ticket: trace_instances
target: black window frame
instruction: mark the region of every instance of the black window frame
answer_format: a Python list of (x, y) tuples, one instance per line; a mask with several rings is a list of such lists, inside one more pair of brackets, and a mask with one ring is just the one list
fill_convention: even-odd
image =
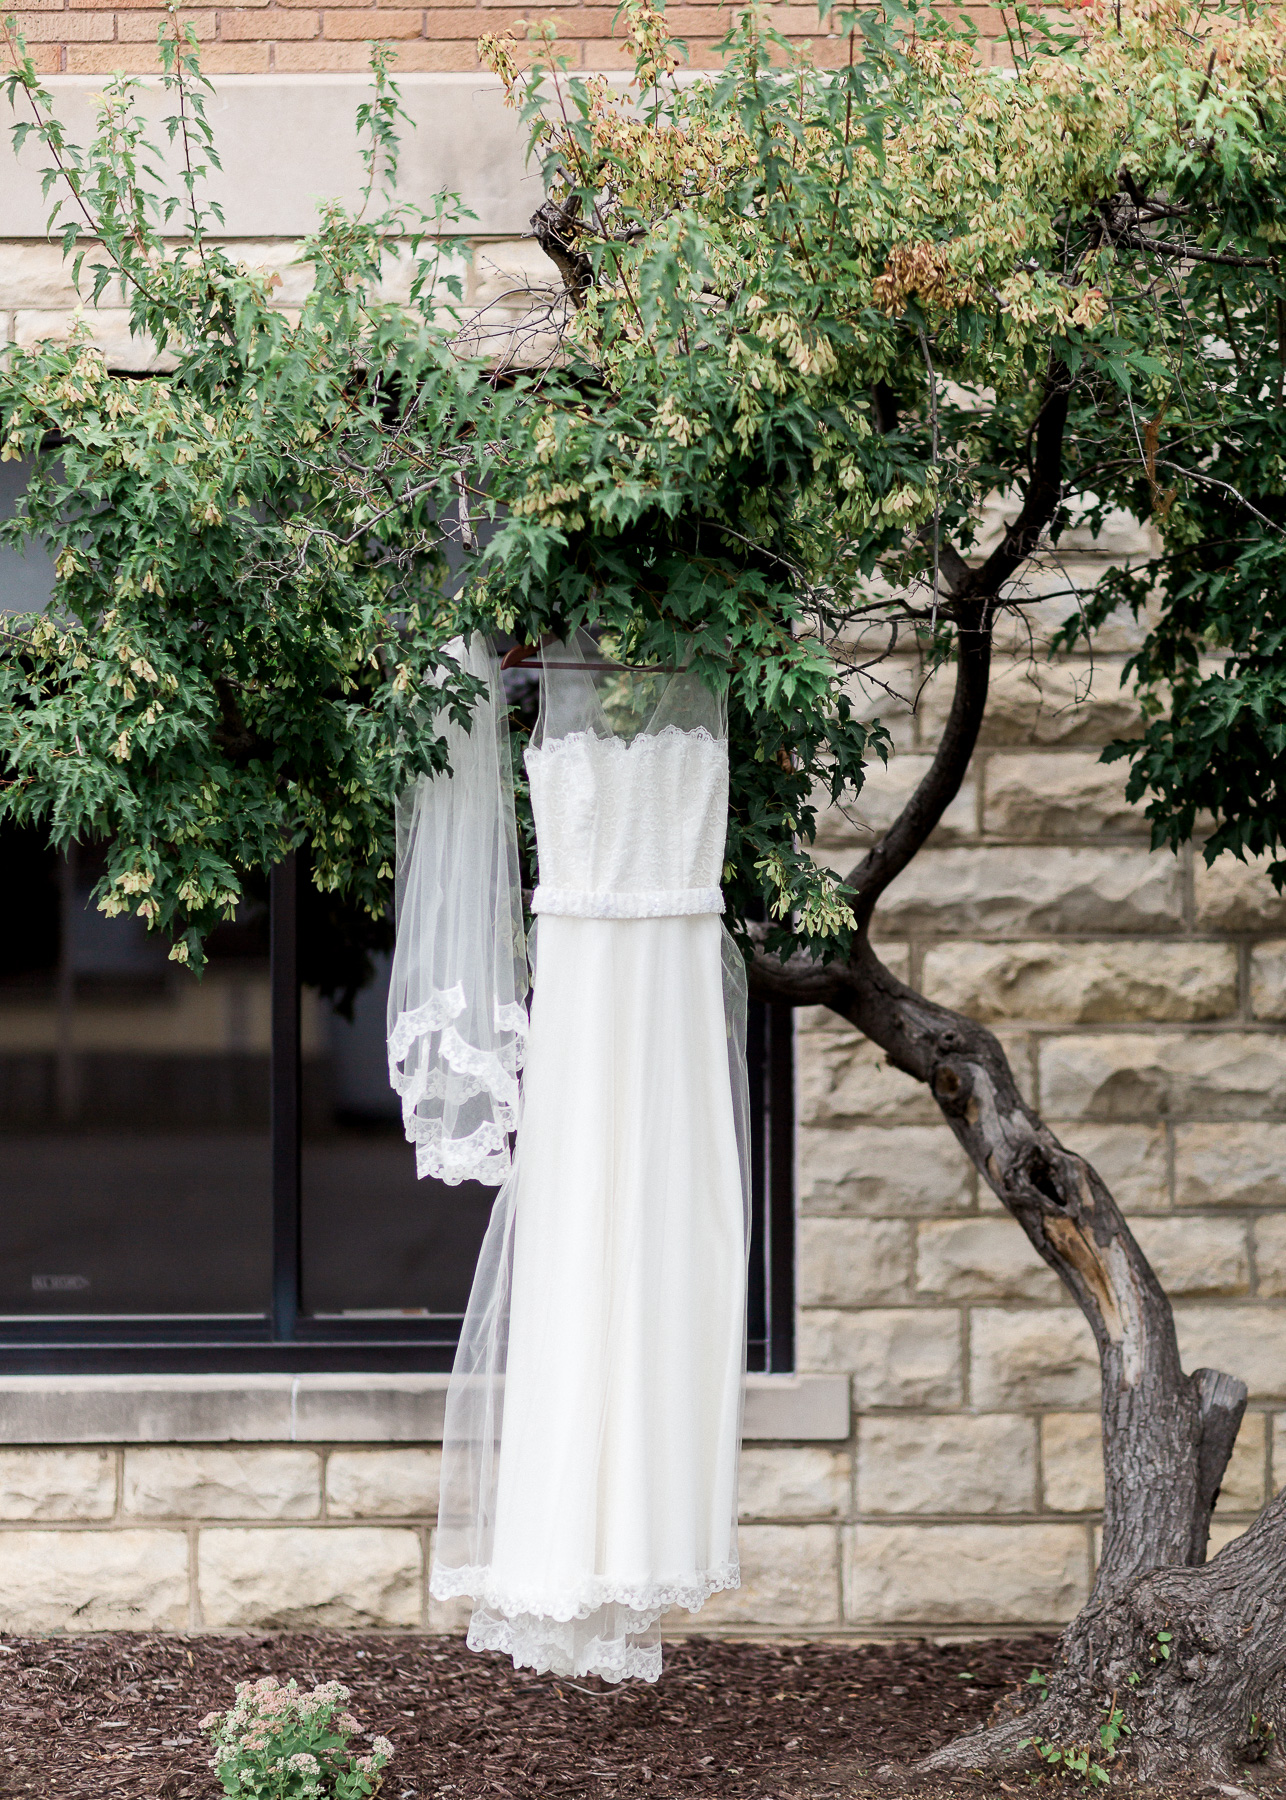
[[(302, 1307), (302, 1085), (298, 932), (300, 859), (291, 854), (271, 871), (269, 919), (271, 1007), (270, 1100), (272, 1240), (271, 1311), (261, 1319), (40, 1319), (0, 1322), (0, 1374), (359, 1372), (441, 1373), (450, 1370), (459, 1333), (460, 1319), (312, 1319)], [(752, 1202), (748, 1308), (748, 1367), (752, 1372), (783, 1373), (794, 1371), (794, 1025), (792, 1008), (774, 1005), (751, 1007), (747, 1048), (751, 1079), (764, 1097), (752, 1145)]]

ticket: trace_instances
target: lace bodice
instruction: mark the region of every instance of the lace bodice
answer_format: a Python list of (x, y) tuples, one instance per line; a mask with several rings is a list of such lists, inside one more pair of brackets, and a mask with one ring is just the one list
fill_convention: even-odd
[(727, 826), (728, 784), (727, 743), (703, 729), (687, 730), (670, 725), (631, 739), (582, 730), (529, 747), (526, 753), (541, 877), (533, 901), (533, 912), (577, 917), (636, 918), (722, 912), (720, 884)]

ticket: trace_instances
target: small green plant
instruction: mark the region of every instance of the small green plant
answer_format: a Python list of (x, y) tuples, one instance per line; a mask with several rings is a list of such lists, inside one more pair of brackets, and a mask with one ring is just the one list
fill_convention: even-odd
[[(1046, 1763), (1063, 1775), (1074, 1775), (1093, 1788), (1110, 1786), (1110, 1777), (1102, 1762), (1095, 1759), (1099, 1753), (1093, 1746), (1061, 1745), (1034, 1736), (1020, 1741), (1019, 1749), (1031, 1748)], [(1109, 1762), (1117, 1755), (1119, 1742), (1130, 1730), (1114, 1693), (1106, 1708), (1107, 1717), (1097, 1730), (1102, 1754)], [(1048, 1686), (1039, 1671), (1034, 1669), (1028, 1681), (1041, 1687), (1043, 1698)]]
[(1157, 1631), (1152, 1656), (1153, 1663), (1169, 1660), (1171, 1654), (1173, 1635), (1170, 1631)]
[(1243, 1748), (1244, 1759), (1249, 1763), (1266, 1761), (1274, 1749), (1276, 1736), (1275, 1727), (1272, 1721), (1264, 1719), (1256, 1714), (1252, 1714), (1246, 1742)]
[(1046, 1675), (1039, 1669), (1034, 1667), (1026, 1680), (1026, 1684), (1034, 1686), (1038, 1689), (1038, 1699), (1043, 1702), (1048, 1696), (1048, 1681)]
[(1091, 1750), (1080, 1746), (1062, 1746), (1034, 1737), (1020, 1741), (1019, 1749), (1031, 1748), (1047, 1763), (1061, 1774), (1072, 1774), (1080, 1777), (1091, 1786), (1108, 1786), (1111, 1778), (1101, 1764), (1091, 1759)]
[(200, 1722), (215, 1747), (210, 1765), (221, 1782), (224, 1794), (240, 1800), (362, 1800), (377, 1793), (394, 1746), (384, 1737), (374, 1737), (369, 1754), (355, 1754), (347, 1739), (360, 1728), (358, 1720), (344, 1709), (350, 1691), (338, 1682), (326, 1682), (304, 1693), (293, 1679), (283, 1686), (274, 1676), (238, 1683), (236, 1704), (226, 1713), (210, 1713)]

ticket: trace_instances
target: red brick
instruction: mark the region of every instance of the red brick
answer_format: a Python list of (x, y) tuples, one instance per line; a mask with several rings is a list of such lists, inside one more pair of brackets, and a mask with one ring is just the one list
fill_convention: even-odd
[(424, 27), (424, 15), (422, 11), (383, 9), (376, 13), (371, 9), (344, 9), (324, 10), (322, 16), (324, 37), (336, 40), (374, 40), (421, 37)]
[(267, 72), (271, 65), (271, 46), (265, 43), (215, 43), (202, 50), (201, 62), (203, 70), (212, 75), (256, 73)]
[[(365, 43), (318, 40), (311, 43), (279, 44), (275, 52), (275, 68), (280, 71), (307, 73), (365, 71), (369, 66), (369, 50)], [(479, 68), (474, 43), (464, 40), (438, 44), (417, 39), (398, 43), (394, 74), (406, 71), (436, 71), (471, 72)]]
[[(169, 14), (157, 12), (150, 13), (139, 10), (121, 14), (116, 21), (118, 42), (156, 42), (158, 30), (169, 22)], [(185, 12), (182, 17), (182, 27), (185, 31), (190, 24), (194, 29), (198, 40), (205, 41), (213, 38), (215, 33), (216, 15), (213, 11), (201, 12)]]
[[(31, 46), (29, 53), (30, 59), (37, 72), (41, 74), (61, 73), (63, 65), (63, 48), (56, 44), (40, 44)], [(0, 71), (8, 67), (14, 66), (11, 51), (5, 46), (0, 49)]]
[[(369, 44), (361, 40), (336, 40), (317, 39), (304, 43), (283, 43), (276, 46), (274, 53), (275, 70), (299, 73), (363, 72), (369, 69)], [(394, 72), (426, 66), (416, 59), (420, 51), (432, 49), (420, 39), (396, 44), (396, 60), (393, 66)], [(470, 62), (467, 67), (475, 67), (477, 62)]]
[(91, 13), (18, 13), (15, 20), (17, 29), (29, 43), (53, 42), (58, 43), (104, 41), (111, 41), (115, 23), (111, 14)]
[(281, 39), (313, 38), (318, 35), (319, 15), (313, 12), (278, 9), (274, 7), (266, 11), (246, 12), (223, 10), (219, 14), (220, 37), (223, 42), (250, 41), (272, 42)]

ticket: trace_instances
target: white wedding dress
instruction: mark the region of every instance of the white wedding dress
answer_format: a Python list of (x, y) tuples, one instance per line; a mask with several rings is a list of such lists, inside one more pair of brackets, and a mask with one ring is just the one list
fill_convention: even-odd
[[(661, 1666), (659, 1619), (672, 1605), (697, 1610), (712, 1592), (737, 1585), (736, 1498), (743, 1379), (747, 1218), (743, 964), (722, 926), (720, 882), (727, 820), (727, 743), (721, 704), (694, 676), (596, 675), (576, 669), (543, 673), (541, 719), (526, 757), (539, 852), (538, 947), (512, 1171), (497, 1197), (478, 1265), (446, 1405), (441, 1503), (430, 1584), (435, 1597), (472, 1596), (471, 1647), (510, 1652), (516, 1664), (563, 1674), (656, 1680)], [(455, 1057), (476, 1108), (486, 1097), (480, 1062), (496, 1045), (471, 1045)], [(494, 1141), (466, 1109), (459, 1130), (494, 1159)], [(514, 1023), (507, 994), (492, 1012), (496, 1032)], [(514, 1097), (501, 1079), (491, 1100), (503, 1110)], [(550, 659), (580, 660), (575, 644), (549, 652)]]

